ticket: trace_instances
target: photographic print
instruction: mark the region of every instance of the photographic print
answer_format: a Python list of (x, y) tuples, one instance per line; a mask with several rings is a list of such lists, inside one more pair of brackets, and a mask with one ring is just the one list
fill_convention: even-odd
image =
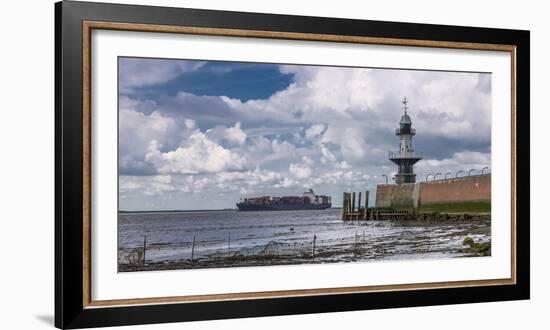
[(361, 262), (398, 262), (406, 260), (491, 256), (491, 73), (240, 62), (209, 61), (181, 59), (118, 57), (118, 204), (118, 272), (211, 268)]

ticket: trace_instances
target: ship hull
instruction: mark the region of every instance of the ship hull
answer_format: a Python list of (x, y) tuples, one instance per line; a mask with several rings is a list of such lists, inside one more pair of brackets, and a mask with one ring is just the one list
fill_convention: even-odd
[(321, 204), (271, 204), (273, 205), (265, 204), (256, 204), (258, 205), (250, 204), (238, 203), (237, 206), (240, 211), (275, 211), (298, 210), (321, 210), (326, 209), (331, 207), (331, 203)]

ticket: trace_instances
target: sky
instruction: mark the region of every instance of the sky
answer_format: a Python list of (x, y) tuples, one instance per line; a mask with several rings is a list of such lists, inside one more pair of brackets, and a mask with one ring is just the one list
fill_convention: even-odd
[(388, 160), (388, 151), (398, 150), (399, 139), (395, 134), (403, 109), (402, 98), (407, 96), (410, 115), (417, 133), (413, 140), (414, 149), (425, 156), (414, 166), (418, 181), (424, 181), (427, 174), (474, 170), (478, 174), (484, 166), (491, 167), (491, 73), (453, 72), (252, 63), (120, 57), (119, 65), (119, 210), (178, 210), (234, 208), (241, 198), (267, 195), (276, 196), (299, 195), (310, 187), (318, 194), (332, 196), (333, 206), (340, 207), (343, 191), (371, 191), (370, 205), (374, 204), (375, 185), (385, 182), (384, 174), (391, 178), (398, 168)]

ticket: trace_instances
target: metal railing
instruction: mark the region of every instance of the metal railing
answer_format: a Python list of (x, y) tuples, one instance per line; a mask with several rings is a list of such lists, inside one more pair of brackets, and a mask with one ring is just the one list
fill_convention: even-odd
[(410, 158), (415, 159), (419, 159), (423, 158), (423, 153), (414, 151), (397, 152), (389, 151), (388, 154), (388, 158), (391, 159), (408, 159)]
[[(413, 128), (407, 129), (396, 128), (395, 133), (396, 135), (403, 134), (407, 134), (416, 135), (416, 129)], [(404, 131), (403, 132), (403, 133), (400, 132)]]

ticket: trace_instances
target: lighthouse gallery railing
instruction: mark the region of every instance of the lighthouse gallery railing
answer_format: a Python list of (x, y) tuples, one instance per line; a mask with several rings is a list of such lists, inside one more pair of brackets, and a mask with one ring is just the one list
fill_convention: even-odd
[(391, 159), (408, 159), (410, 158), (415, 159), (419, 159), (423, 158), (423, 153), (414, 151), (397, 152), (389, 151), (388, 154), (388, 158)]

